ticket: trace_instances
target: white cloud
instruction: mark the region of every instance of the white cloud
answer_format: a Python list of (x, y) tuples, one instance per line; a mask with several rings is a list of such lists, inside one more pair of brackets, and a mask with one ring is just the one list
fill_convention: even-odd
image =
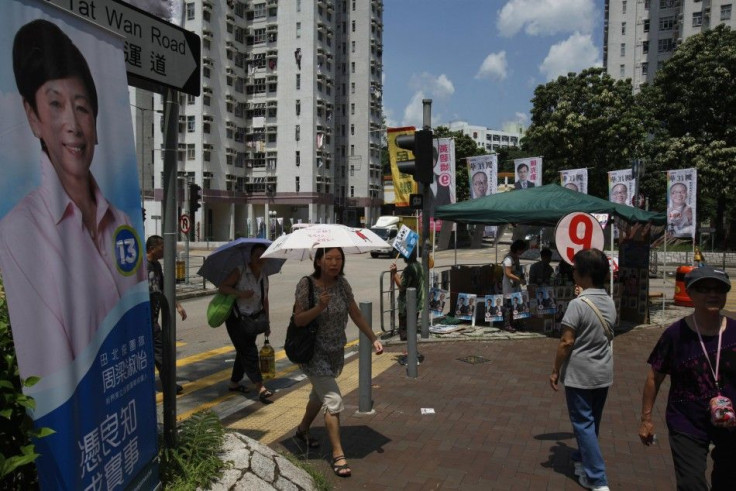
[(575, 33), (566, 40), (552, 46), (539, 68), (540, 72), (545, 76), (548, 81), (552, 80), (561, 75), (566, 75), (570, 72), (578, 72), (586, 68), (593, 66), (602, 66), (602, 61), (598, 49), (594, 44), (590, 35), (586, 34)]
[(529, 125), (530, 119), (528, 113), (516, 112), (515, 114), (515, 118), (511, 120), (502, 123), (502, 131), (513, 132), (519, 131), (520, 127), (526, 129)]
[(441, 98), (445, 98), (451, 96), (455, 91), (454, 85), (444, 73), (436, 77), (431, 74), (425, 72), (419, 75), (413, 75), (408, 85), (415, 90), (424, 92), (432, 97)]
[(509, 0), (498, 13), (497, 27), (501, 36), (511, 37), (523, 29), (527, 35), (537, 36), (579, 31), (585, 33), (592, 32), (598, 15), (594, 0)]
[(477, 79), (487, 78), (493, 80), (499, 81), (504, 79), (507, 77), (508, 69), (508, 64), (506, 58), (506, 51), (502, 51), (497, 53), (492, 53), (487, 56), (481, 65), (475, 77)]
[(402, 122), (402, 126), (412, 126), (421, 127), (423, 119), (423, 109), (422, 100), (426, 98), (423, 91), (416, 91), (408, 105), (405, 107)]

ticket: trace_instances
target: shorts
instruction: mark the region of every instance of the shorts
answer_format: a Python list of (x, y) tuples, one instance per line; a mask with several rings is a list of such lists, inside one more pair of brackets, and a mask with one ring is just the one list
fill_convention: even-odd
[(344, 410), (344, 405), (340, 390), (335, 378), (331, 376), (307, 375), (312, 385), (312, 389), (309, 396), (310, 402), (320, 402), (325, 412), (332, 414), (338, 414)]

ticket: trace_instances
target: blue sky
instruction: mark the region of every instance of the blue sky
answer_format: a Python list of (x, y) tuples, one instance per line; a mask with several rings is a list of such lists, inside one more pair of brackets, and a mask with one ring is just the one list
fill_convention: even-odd
[(569, 72), (578, 72), (590, 66), (602, 66), (603, 22), (603, 0), (384, 0), (383, 64), (384, 72), (383, 104), (388, 126), (422, 125), (422, 98), (432, 98), (432, 127), (458, 120), (499, 130), (510, 124), (521, 123), (527, 128), (534, 88)]

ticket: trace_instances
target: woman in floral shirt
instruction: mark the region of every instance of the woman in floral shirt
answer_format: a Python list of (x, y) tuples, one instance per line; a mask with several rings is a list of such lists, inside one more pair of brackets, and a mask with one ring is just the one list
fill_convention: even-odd
[[(305, 326), (315, 319), (319, 322), (313, 357), (308, 363), (299, 365), (312, 384), (312, 388), (303, 418), (297, 429), (295, 438), (313, 449), (320, 444), (309, 436), (309, 427), (320, 411), (324, 411), (325, 425), (332, 448), (332, 464), (334, 473), (340, 477), (349, 477), (351, 472), (342, 448), (339, 431), (340, 413), (344, 408), (341, 394), (336, 381), (344, 366), (344, 348), (347, 341), (345, 331), (349, 316), (357, 326), (371, 341), (377, 354), (383, 353), (383, 347), (367, 323), (354, 299), (352, 289), (344, 275), (345, 256), (341, 248), (317, 249), (314, 261), (314, 273), (309, 277), (302, 278), (296, 287), (294, 319), (297, 326)], [(313, 299), (309, 299), (310, 281), (313, 286)]]

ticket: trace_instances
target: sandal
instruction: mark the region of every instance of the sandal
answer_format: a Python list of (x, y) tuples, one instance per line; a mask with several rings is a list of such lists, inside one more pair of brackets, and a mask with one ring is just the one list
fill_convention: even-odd
[[(333, 472), (339, 477), (347, 478), (351, 476), (351, 470), (344, 455), (340, 455), (333, 458), (332, 464), (333, 468)], [(341, 460), (345, 461), (345, 464), (341, 465), (337, 465), (337, 462)]]
[(260, 392), (258, 397), (261, 403), (266, 404), (271, 404), (275, 401), (270, 400), (269, 398), (273, 396), (273, 393), (267, 389), (265, 390)]
[(300, 441), (305, 444), (309, 448), (316, 448), (320, 446), (319, 440), (314, 439), (309, 436), (308, 430), (302, 431), (298, 428), (297, 429), (294, 438)]

